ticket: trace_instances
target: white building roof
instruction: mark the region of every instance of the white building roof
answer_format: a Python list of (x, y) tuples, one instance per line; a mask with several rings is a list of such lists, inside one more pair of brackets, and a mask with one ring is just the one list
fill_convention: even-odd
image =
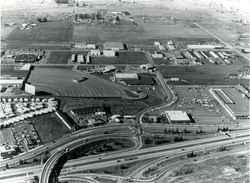
[(138, 75), (135, 73), (116, 73), (115, 76), (117, 78), (124, 79), (129, 78), (134, 79), (138, 79)]
[(190, 49), (213, 49), (216, 47), (213, 45), (187, 45), (187, 48)]
[(186, 112), (182, 111), (165, 111), (165, 113), (168, 117), (170, 120), (171, 121), (190, 121), (190, 119)]

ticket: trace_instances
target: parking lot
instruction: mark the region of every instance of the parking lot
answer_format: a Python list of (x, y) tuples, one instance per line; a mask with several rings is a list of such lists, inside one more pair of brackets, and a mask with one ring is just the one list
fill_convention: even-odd
[[(226, 112), (220, 105), (211, 95), (209, 92), (209, 87), (193, 85), (192, 86), (188, 86), (174, 85), (176, 86), (172, 86), (179, 99), (175, 104), (168, 108), (168, 110), (181, 110), (186, 112), (191, 115), (195, 122), (194, 124), (197, 125), (206, 125), (225, 126), (235, 124), (235, 123)], [(152, 116), (156, 116), (159, 114), (164, 112), (164, 110), (159, 110), (151, 113), (149, 114)], [(161, 120), (161, 122), (165, 123), (167, 122), (165, 122)]]

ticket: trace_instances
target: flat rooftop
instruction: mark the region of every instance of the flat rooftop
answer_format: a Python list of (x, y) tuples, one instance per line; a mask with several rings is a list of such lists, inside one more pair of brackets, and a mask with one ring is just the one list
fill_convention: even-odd
[(182, 111), (165, 111), (165, 113), (168, 117), (170, 120), (171, 121), (190, 121), (190, 119), (186, 112)]

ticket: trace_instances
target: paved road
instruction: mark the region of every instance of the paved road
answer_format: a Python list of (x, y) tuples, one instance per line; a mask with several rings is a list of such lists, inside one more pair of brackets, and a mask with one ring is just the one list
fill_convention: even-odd
[(7, 162), (9, 166), (17, 164), (19, 164), (19, 160), (21, 159), (25, 160), (24, 159), (28, 160), (40, 155), (48, 151), (51, 151), (55, 149), (62, 148), (60, 149), (64, 148), (64, 145), (78, 139), (89, 137), (95, 135), (100, 135), (107, 131), (127, 129), (133, 133), (135, 132), (130, 130), (128, 126), (132, 124), (125, 124), (117, 125), (117, 124), (114, 126), (110, 125), (108, 126), (104, 126), (87, 129), (82, 130), (74, 132), (71, 134), (66, 135), (59, 139), (55, 141), (55, 143), (52, 142), (48, 144), (41, 146), (26, 153), (22, 154), (19, 155), (12, 159), (6, 159), (2, 161), (1, 160), (0, 168), (4, 168)]
[(198, 23), (196, 22), (192, 22), (201, 29), (206, 32), (219, 41), (224, 44), (227, 48), (231, 49), (236, 52), (236, 53), (244, 58), (249, 61), (250, 61), (250, 60), (249, 56), (245, 55), (240, 51), (238, 50), (234, 47), (228, 43), (224, 41), (213, 33), (208, 30), (202, 26)]

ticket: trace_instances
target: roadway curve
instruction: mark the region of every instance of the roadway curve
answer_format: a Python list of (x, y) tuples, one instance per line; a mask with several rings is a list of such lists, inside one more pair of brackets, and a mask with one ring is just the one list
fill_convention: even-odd
[[(62, 149), (54, 153), (45, 163), (41, 172), (39, 183), (48, 183), (51, 171), (54, 167), (60, 157), (66, 153), (76, 148), (86, 144), (86, 142), (78, 139), (78, 140), (67, 145), (65, 145), (64, 149)], [(113, 139), (121, 138), (125, 138), (135, 141), (132, 137), (131, 139), (131, 134), (110, 134), (108, 135), (100, 136), (93, 138), (96, 139), (92, 141), (92, 142), (100, 140), (108, 139), (115, 138)], [(135, 143), (136, 145), (136, 142)]]

